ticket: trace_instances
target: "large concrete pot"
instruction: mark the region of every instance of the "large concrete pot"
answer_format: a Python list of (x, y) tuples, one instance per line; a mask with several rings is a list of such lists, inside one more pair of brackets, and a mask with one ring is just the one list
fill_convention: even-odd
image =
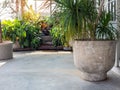
[(74, 63), (79, 70), (80, 70), (80, 74), (81, 78), (82, 78), (89, 81), (98, 81), (105, 80), (107, 76), (107, 72), (113, 67), (115, 60), (115, 56), (116, 42), (114, 41), (75, 41), (73, 45), (74, 62)]
[(0, 60), (12, 59), (13, 57), (13, 43), (9, 41), (2, 41), (4, 42), (0, 43)]

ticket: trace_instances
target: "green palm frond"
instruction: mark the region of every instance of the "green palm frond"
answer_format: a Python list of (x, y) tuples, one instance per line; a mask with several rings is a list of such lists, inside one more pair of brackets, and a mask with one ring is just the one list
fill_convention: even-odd
[(116, 29), (109, 23), (111, 17), (106, 13), (108, 12), (102, 12), (104, 0), (102, 0), (102, 2), (99, 9), (96, 8), (96, 5), (95, 0), (54, 0), (56, 3), (56, 8), (54, 12), (57, 13), (59, 13), (59, 23), (64, 31), (65, 31), (66, 37), (69, 39), (67, 40), (72, 39), (88, 40), (105, 39), (116, 39), (118, 37), (117, 33), (118, 33)]
[(116, 30), (110, 22), (111, 18), (111, 14), (110, 13), (102, 12), (103, 13), (100, 19), (96, 32), (96, 37), (97, 39), (101, 39), (114, 40), (118, 38), (118, 34), (119, 34), (117, 30), (117, 28)]

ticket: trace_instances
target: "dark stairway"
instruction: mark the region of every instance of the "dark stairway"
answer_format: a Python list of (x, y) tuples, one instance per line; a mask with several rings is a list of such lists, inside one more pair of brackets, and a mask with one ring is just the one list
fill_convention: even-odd
[(63, 50), (63, 47), (61, 46), (55, 47), (52, 42), (52, 39), (50, 35), (44, 35), (41, 37), (43, 42), (42, 45), (40, 45), (39, 49), (42, 50)]

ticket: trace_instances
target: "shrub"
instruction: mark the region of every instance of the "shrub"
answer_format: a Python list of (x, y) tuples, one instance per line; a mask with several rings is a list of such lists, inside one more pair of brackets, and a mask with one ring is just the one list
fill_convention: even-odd
[(18, 41), (22, 49), (23, 48), (34, 48), (34, 49), (38, 48), (41, 42), (41, 36), (40, 27), (37, 25), (33, 24), (29, 22), (25, 22), (22, 20), (15, 19), (13, 20), (4, 20), (2, 23), (3, 39), (6, 40), (12, 40), (14, 42)]

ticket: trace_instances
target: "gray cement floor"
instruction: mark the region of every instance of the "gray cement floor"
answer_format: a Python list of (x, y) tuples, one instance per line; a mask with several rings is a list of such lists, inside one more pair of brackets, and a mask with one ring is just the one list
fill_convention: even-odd
[(73, 63), (73, 60), (72, 53), (60, 52), (47, 52), (37, 51), (35, 52), (16, 52), (14, 53), (14, 57), (12, 60), (4, 61), (0, 61), (0, 90), (120, 90), (120, 74), (115, 72), (114, 70), (109, 72), (108, 74), (108, 78), (106, 81), (98, 82), (90, 82), (82, 80), (79, 75), (79, 70), (77, 70)]

